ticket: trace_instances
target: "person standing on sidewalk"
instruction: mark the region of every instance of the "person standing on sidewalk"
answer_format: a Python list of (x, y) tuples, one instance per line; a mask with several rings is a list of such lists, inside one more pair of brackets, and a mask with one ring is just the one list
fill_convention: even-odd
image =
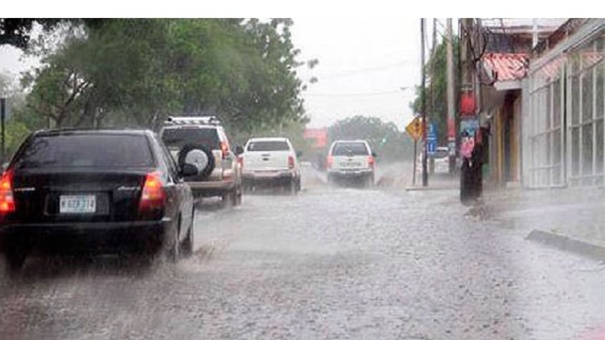
[(462, 134), (461, 146), (460, 147), (460, 152), (462, 159), (461, 169), (460, 174), (460, 199), (463, 204), (467, 204), (471, 198), (472, 194), (471, 176), (471, 172), (472, 154), (474, 147), (474, 138), (469, 131), (464, 131)]
[(462, 203), (466, 205), (475, 201), (482, 195), (482, 172), (485, 148), (482, 138), (482, 131), (479, 130), (475, 133), (468, 131), (464, 131), (461, 146), (461, 153), (462, 159), (460, 193), (460, 199)]

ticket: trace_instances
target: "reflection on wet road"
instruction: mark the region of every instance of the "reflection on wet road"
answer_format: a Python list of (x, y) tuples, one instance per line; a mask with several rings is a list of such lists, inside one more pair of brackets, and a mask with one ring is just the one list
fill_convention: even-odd
[(468, 209), (459, 205), (457, 191), (400, 192), (395, 190), (328, 188), (308, 173), (304, 191), (295, 197), (263, 194), (246, 196), (243, 206), (230, 210), (219, 209), (216, 202), (206, 202), (196, 216), (196, 254), (175, 266), (165, 263), (148, 269), (135, 262), (104, 258), (31, 259), (20, 278), (0, 278), (0, 339), (13, 339), (350, 339), (581, 339), (605, 324), (605, 267), (599, 263), (524, 240), (522, 235), (497, 220), (478, 220), (464, 215)]

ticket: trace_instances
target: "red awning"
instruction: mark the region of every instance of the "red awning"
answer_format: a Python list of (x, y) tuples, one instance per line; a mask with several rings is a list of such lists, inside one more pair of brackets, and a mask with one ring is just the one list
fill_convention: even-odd
[(511, 84), (516, 83), (527, 75), (529, 63), (529, 55), (525, 53), (486, 53), (482, 58), (482, 64), (485, 71), (497, 88), (499, 82), (500, 84), (510, 82)]

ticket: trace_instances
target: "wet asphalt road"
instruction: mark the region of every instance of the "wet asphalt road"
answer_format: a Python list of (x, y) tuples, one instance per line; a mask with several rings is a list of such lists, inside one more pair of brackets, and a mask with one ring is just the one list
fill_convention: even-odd
[(0, 278), (0, 339), (589, 339), (605, 326), (605, 265), (524, 240), (523, 228), (495, 219), (478, 219), (467, 216), (468, 208), (459, 205), (456, 191), (407, 192), (389, 189), (328, 188), (308, 171), (304, 191), (297, 197), (265, 194), (246, 196), (243, 206), (230, 210), (219, 209), (217, 203), (207, 202), (196, 215), (196, 254), (176, 265), (160, 264), (149, 270), (142, 270), (134, 263), (124, 263), (112, 258), (80, 259), (29, 259), (19, 279)]

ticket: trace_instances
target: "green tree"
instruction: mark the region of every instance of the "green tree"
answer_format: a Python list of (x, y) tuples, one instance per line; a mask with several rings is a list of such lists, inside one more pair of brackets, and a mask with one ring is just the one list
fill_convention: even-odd
[[(436, 123), (438, 131), (438, 139), (440, 145), (447, 145), (447, 91), (446, 56), (447, 56), (445, 39), (437, 45), (433, 56), (429, 58), (425, 66), (425, 71), (427, 75), (427, 82), (425, 92), (427, 99), (426, 103), (427, 115), (429, 121)], [(421, 86), (416, 86), (416, 98), (410, 105), (411, 109), (416, 113), (421, 113), (422, 96)], [(454, 66), (459, 59), (458, 54), (458, 38), (454, 37), (453, 43), (454, 59)]]
[(27, 125), (20, 121), (20, 112), (22, 111), (25, 101), (25, 99), (18, 87), (16, 82), (14, 79), (15, 77), (8, 74), (0, 73), (0, 98), (6, 98), (6, 112), (11, 113), (5, 124), (5, 136), (6, 160), (13, 154), (24, 139), (30, 132), (30, 130)]
[(292, 43), (290, 29), (293, 22), (288, 19), (276, 19), (268, 21), (235, 19), (109, 19), (97, 21), (88, 19), (83, 21), (68, 21), (67, 24), (82, 27), (83, 33), (74, 34), (77, 30), (65, 30), (65, 21), (55, 27), (71, 34), (58, 49), (40, 48), (45, 43), (31, 44), (45, 55), (43, 66), (24, 78), (24, 85), (32, 90), (27, 99), (29, 111), (37, 113), (51, 121), (53, 126), (141, 126), (155, 128), (169, 115), (218, 115), (232, 131), (250, 131), (270, 128), (289, 123), (305, 121), (303, 103), (300, 96), (303, 86), (294, 69), (304, 64), (296, 60), (299, 53)]
[(26, 49), (31, 39), (30, 35), (34, 24), (37, 23), (41, 25), (44, 30), (48, 31), (57, 25), (63, 19), (24, 19), (14, 18), (10, 19), (4, 18), (6, 19), (0, 19), (0, 45), (8, 44), (22, 49)]

